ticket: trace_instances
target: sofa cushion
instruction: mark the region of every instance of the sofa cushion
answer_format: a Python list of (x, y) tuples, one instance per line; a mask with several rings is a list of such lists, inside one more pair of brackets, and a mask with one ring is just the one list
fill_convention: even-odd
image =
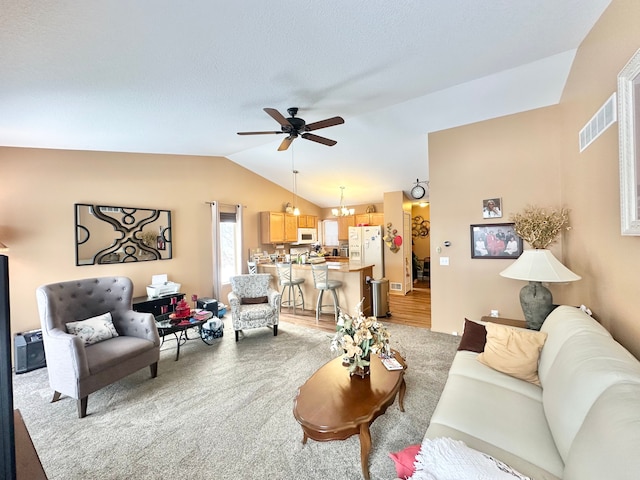
[(510, 390), (519, 393), (537, 401), (542, 403), (542, 390), (540, 386), (529, 382), (526, 382), (493, 369), (477, 361), (477, 353), (466, 351), (458, 351), (450, 368), (449, 375), (459, 375), (466, 376)]
[(493, 323), (487, 323), (486, 327), (487, 333), (487, 341), (483, 353), (478, 355), (478, 361), (494, 369), (520, 379), (539, 385), (539, 381), (537, 372), (539, 355), (547, 336), (545, 332), (530, 331)]
[(542, 350), (538, 367), (538, 374), (542, 385), (545, 386), (545, 379), (558, 353), (566, 341), (574, 336), (582, 333), (595, 334), (611, 338), (611, 336), (608, 331), (591, 317), (578, 308), (564, 305), (554, 309), (545, 320), (540, 331), (547, 333), (548, 337)]
[(153, 342), (145, 339), (127, 336), (118, 336), (118, 337), (94, 344), (86, 348), (87, 363), (91, 374), (94, 375), (108, 368), (126, 363), (126, 361), (134, 358), (155, 347)]
[(598, 397), (608, 388), (617, 383), (627, 382), (640, 383), (640, 362), (611, 337), (603, 335), (583, 332), (575, 335), (565, 341), (548, 372), (543, 388), (543, 401), (546, 417), (562, 459), (567, 459), (571, 445), (587, 414)]
[[(442, 425), (495, 446), (497, 450), (502, 450), (531, 464), (535, 465), (557, 477), (562, 478), (563, 462), (557, 451), (546, 421), (542, 402), (522, 393), (480, 380), (462, 375), (450, 374), (440, 399), (432, 416), (428, 432), (430, 438), (434, 425)], [(529, 470), (522, 468), (523, 464), (513, 463), (512, 459), (498, 454), (497, 458), (530, 476)], [(463, 439), (470, 447), (485, 451), (480, 444), (469, 443)], [(509, 377), (514, 382), (526, 383)], [(465, 354), (469, 352), (460, 352), (456, 355)], [(478, 365), (488, 370), (483, 364)], [(486, 451), (495, 457), (494, 453)], [(499, 375), (506, 375), (494, 372)]]
[(486, 342), (486, 329), (484, 324), (465, 319), (465, 323), (462, 337), (458, 347), (458, 351), (464, 350), (479, 353), (483, 352)]
[(565, 480), (598, 480), (605, 479), (628, 480), (637, 479), (640, 474), (640, 418), (640, 384), (617, 384), (606, 390), (595, 402), (587, 414), (584, 421), (573, 442), (568, 455), (564, 475)]
[(68, 333), (75, 335), (81, 338), (86, 346), (119, 336), (113, 324), (111, 313), (108, 312), (103, 314), (80, 321), (70, 322), (66, 323), (66, 328)]

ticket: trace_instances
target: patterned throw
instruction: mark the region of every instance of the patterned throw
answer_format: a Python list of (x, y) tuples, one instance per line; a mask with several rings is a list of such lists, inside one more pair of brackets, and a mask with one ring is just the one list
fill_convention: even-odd
[(482, 480), (486, 479), (499, 480), (532, 480), (502, 462), (488, 455), (468, 447), (464, 442), (444, 437), (432, 439), (425, 439), (416, 458), (415, 463), (416, 470), (410, 480)]

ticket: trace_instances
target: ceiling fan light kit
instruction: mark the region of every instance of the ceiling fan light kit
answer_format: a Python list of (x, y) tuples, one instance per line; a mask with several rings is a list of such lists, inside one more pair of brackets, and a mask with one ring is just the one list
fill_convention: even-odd
[(307, 124), (304, 119), (297, 117), (298, 107), (292, 107), (287, 110), (290, 116), (289, 118), (285, 118), (277, 109), (271, 108), (263, 108), (264, 111), (280, 124), (282, 131), (268, 131), (238, 132), (238, 135), (288, 134), (288, 136), (280, 144), (278, 151), (282, 151), (287, 150), (293, 141), (298, 137), (329, 146), (335, 145), (337, 141), (317, 135), (308, 132), (337, 125), (344, 123), (344, 119), (338, 116)]

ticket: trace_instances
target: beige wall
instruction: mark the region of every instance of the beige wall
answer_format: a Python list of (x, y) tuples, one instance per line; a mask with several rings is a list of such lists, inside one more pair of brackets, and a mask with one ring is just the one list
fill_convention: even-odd
[[(560, 133), (557, 107), (550, 107), (431, 134), (429, 141), (431, 222), (433, 227), (431, 237), (431, 265), (432, 329), (447, 333), (460, 332), (465, 318), (477, 319), (497, 308), (503, 317), (523, 318), (517, 294), (524, 283), (500, 277), (499, 273), (513, 261), (500, 259), (471, 259), (470, 224), (509, 223), (509, 216), (529, 204), (548, 205), (560, 205)], [(499, 219), (484, 220), (482, 216), (482, 200), (497, 197), (502, 197), (503, 217)], [(557, 301), (566, 287), (551, 287)], [(449, 266), (440, 265), (440, 257), (449, 257)], [(444, 241), (449, 241), (452, 246), (444, 247)]]
[[(430, 191), (432, 225), (436, 226), (432, 238), (432, 321), (434, 330), (448, 332), (460, 330), (464, 316), (478, 318), (493, 309), (499, 309), (502, 316), (523, 318), (517, 294), (524, 282), (505, 279), (497, 274), (511, 262), (507, 260), (470, 260), (469, 223), (487, 223), (480, 215), (480, 205), (483, 198), (502, 197), (505, 221), (514, 212), (529, 204), (544, 206), (565, 206), (571, 209), (572, 231), (564, 233), (560, 244), (552, 250), (568, 267), (584, 278), (569, 285), (551, 285), (555, 302), (589, 306), (595, 315), (625, 347), (640, 358), (640, 323), (637, 319), (637, 284), (635, 272), (640, 261), (640, 238), (620, 236), (619, 181), (617, 123), (580, 154), (578, 150), (578, 132), (616, 89), (616, 75), (640, 45), (640, 4), (634, 0), (614, 0), (580, 47), (570, 73), (560, 105), (436, 133), (429, 135)], [(440, 266), (436, 249), (439, 245), (452, 262), (449, 267)], [(441, 247), (444, 240), (453, 242), (450, 248)]]
[[(0, 190), (0, 240), (9, 247), (10, 288), (12, 333), (40, 327), (35, 298), (35, 288), (41, 284), (95, 276), (124, 275), (133, 279), (136, 295), (146, 295), (145, 289), (154, 274), (167, 273), (170, 279), (182, 284), (182, 291), (189, 295), (212, 296), (210, 213), (208, 202), (215, 200), (224, 203), (245, 205), (245, 253), (258, 246), (258, 212), (264, 210), (282, 211), (282, 207), (291, 197), (291, 193), (222, 157), (207, 157), (5, 148), (0, 148), (0, 176), (3, 184)], [(108, 205), (171, 209), (174, 247), (172, 260), (75, 267), (74, 203), (100, 203)], [(319, 215), (319, 208), (301, 199), (298, 203), (304, 213)]]
[(640, 322), (638, 318), (638, 290), (637, 271), (640, 264), (640, 237), (621, 236), (620, 220), (618, 124), (616, 123), (582, 153), (577, 148), (578, 132), (617, 88), (617, 75), (640, 45), (640, 3), (635, 0), (614, 0), (579, 49), (562, 98), (564, 135), (562, 157), (563, 201), (572, 208), (572, 220), (577, 232), (569, 237), (566, 246), (567, 259), (583, 277), (572, 290), (571, 300), (588, 304), (596, 316), (623, 345), (640, 358)]

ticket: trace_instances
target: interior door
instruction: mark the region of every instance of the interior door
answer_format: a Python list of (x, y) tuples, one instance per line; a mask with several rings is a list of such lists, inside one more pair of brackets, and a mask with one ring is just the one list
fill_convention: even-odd
[(404, 261), (404, 267), (405, 271), (403, 285), (404, 293), (405, 295), (411, 291), (413, 287), (412, 276), (412, 231), (411, 212), (403, 211), (403, 237), (402, 250)]

